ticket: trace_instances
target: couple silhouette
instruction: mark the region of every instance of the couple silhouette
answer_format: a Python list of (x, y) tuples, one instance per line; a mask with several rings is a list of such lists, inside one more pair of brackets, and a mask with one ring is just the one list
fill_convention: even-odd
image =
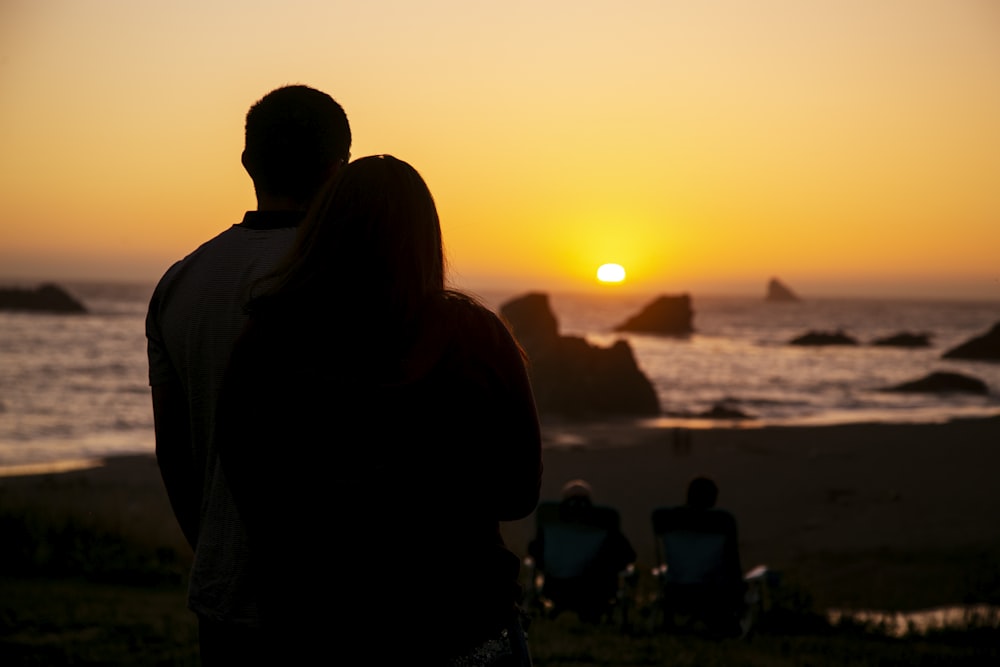
[(434, 199), (416, 168), (390, 155), (374, 155), (350, 161), (351, 129), (343, 108), (331, 96), (305, 85), (289, 85), (271, 91), (248, 109), (241, 160), (256, 189), (257, 208), (171, 266), (157, 284), (147, 310), (146, 331), (158, 465), (176, 518), (194, 553), (187, 604), (199, 619), (200, 652), (205, 665), (312, 660), (339, 653), (370, 654), (367, 662), (455, 665), (499, 665), (531, 663), (519, 621), (519, 559), (503, 542), (498, 523), (530, 516), (538, 501), (542, 468), (540, 428), (522, 350), (503, 322), (472, 296), (447, 287), (441, 230)]

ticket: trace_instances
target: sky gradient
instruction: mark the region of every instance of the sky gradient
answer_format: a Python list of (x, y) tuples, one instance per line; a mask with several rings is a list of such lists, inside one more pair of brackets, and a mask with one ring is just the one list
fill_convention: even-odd
[[(327, 91), (345, 107), (354, 133), (353, 157), (388, 152), (413, 164), (426, 178), (439, 206), (452, 279), (459, 287), (555, 290), (632, 290), (647, 293), (763, 294), (767, 280), (776, 275), (803, 296), (889, 296), (1000, 299), (1000, 4), (990, 0), (719, 0), (707, 2), (555, 0), (496, 3), (443, 0), (342, 3), (325, 1), (139, 3), (132, 0), (3, 0), (0, 8), (0, 279), (156, 279), (171, 263), (241, 218), (254, 204), (253, 188), (239, 162), (246, 108), (280, 84), (303, 83)], [(596, 268), (607, 261), (624, 265), (628, 278), (617, 287), (598, 284)]]

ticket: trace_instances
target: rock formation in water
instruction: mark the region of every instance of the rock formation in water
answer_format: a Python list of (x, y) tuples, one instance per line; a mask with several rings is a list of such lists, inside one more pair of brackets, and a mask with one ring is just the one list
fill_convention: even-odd
[(749, 414), (742, 410), (732, 400), (724, 400), (714, 403), (709, 409), (699, 412), (670, 412), (664, 413), (669, 417), (685, 419), (733, 420), (753, 420), (757, 418), (753, 415)]
[(989, 331), (982, 335), (973, 338), (945, 352), (941, 357), (948, 359), (960, 359), (984, 361), (1000, 361), (1000, 322), (998, 322)]
[(608, 416), (655, 416), (661, 413), (658, 397), (651, 382), (638, 366), (631, 347), (626, 340), (618, 340), (608, 349), (592, 345), (581, 337), (559, 335), (556, 319), (545, 293), (529, 293), (506, 302), (500, 307), (500, 312), (529, 358), (529, 373), (539, 413), (572, 418), (596, 418)]
[(646, 306), (639, 312), (615, 327), (613, 331), (668, 335), (690, 335), (693, 331), (693, 310), (691, 304), (691, 297), (687, 294), (672, 296), (661, 296)]
[(816, 331), (810, 331), (789, 341), (789, 344), (796, 345), (810, 346), (837, 345), (857, 345), (859, 341), (841, 331), (830, 332)]
[(765, 300), (772, 302), (796, 302), (801, 300), (793, 291), (776, 278), (772, 278), (767, 285)]
[(87, 313), (86, 307), (58, 285), (50, 284), (44, 284), (34, 289), (28, 289), (15, 287), (5, 288), (0, 288), (0, 310), (36, 312), (67, 313)]
[(969, 393), (983, 395), (990, 393), (987, 386), (981, 379), (952, 372), (933, 372), (923, 378), (903, 383), (884, 389), (884, 391), (901, 392), (932, 393)]
[(922, 333), (901, 332), (890, 336), (874, 339), (871, 344), (875, 346), (922, 348), (930, 346), (930, 334)]
[(712, 407), (705, 411), (697, 414), (697, 417), (705, 419), (728, 420), (751, 420), (756, 418), (748, 414), (739, 408), (724, 401), (713, 404)]

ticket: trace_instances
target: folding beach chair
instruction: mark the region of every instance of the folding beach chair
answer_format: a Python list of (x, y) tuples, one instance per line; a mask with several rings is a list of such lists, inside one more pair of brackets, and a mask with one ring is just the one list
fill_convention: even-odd
[[(637, 574), (633, 563), (621, 564), (623, 548), (619, 513), (613, 508), (597, 505), (590, 505), (585, 513), (567, 518), (564, 503), (543, 501), (536, 510), (536, 535), (524, 564), (529, 572), (528, 604), (535, 612), (554, 617), (566, 611), (575, 612), (584, 622), (609, 622), (625, 627), (628, 623), (628, 614), (632, 603)], [(624, 551), (632, 552), (629, 545)]]
[(673, 631), (686, 630), (715, 636), (728, 637), (745, 636), (749, 630), (750, 610), (747, 604), (748, 585), (740, 566), (735, 518), (724, 510), (715, 508), (694, 510), (681, 506), (654, 509), (651, 516), (656, 542), (656, 565), (652, 572), (660, 587), (655, 607), (661, 627)]

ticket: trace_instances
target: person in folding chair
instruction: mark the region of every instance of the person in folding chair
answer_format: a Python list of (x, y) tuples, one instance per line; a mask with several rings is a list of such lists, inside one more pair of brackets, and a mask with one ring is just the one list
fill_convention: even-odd
[(737, 522), (731, 512), (715, 507), (719, 492), (715, 481), (700, 475), (689, 482), (685, 505), (653, 509), (651, 517), (656, 540), (658, 566), (653, 570), (661, 585), (660, 603), (665, 627), (675, 629), (682, 626), (716, 637), (736, 637), (745, 634), (743, 622), (746, 609), (745, 596), (747, 586), (740, 563)]
[(561, 500), (541, 502), (536, 511), (536, 535), (528, 547), (531, 576), (530, 589), (537, 607), (553, 617), (565, 611), (575, 612), (582, 622), (595, 623), (613, 619), (617, 610), (619, 623), (627, 624), (628, 588), (634, 584), (636, 552), (620, 528), (620, 513), (612, 507), (594, 504), (590, 484), (577, 478), (563, 485)]

